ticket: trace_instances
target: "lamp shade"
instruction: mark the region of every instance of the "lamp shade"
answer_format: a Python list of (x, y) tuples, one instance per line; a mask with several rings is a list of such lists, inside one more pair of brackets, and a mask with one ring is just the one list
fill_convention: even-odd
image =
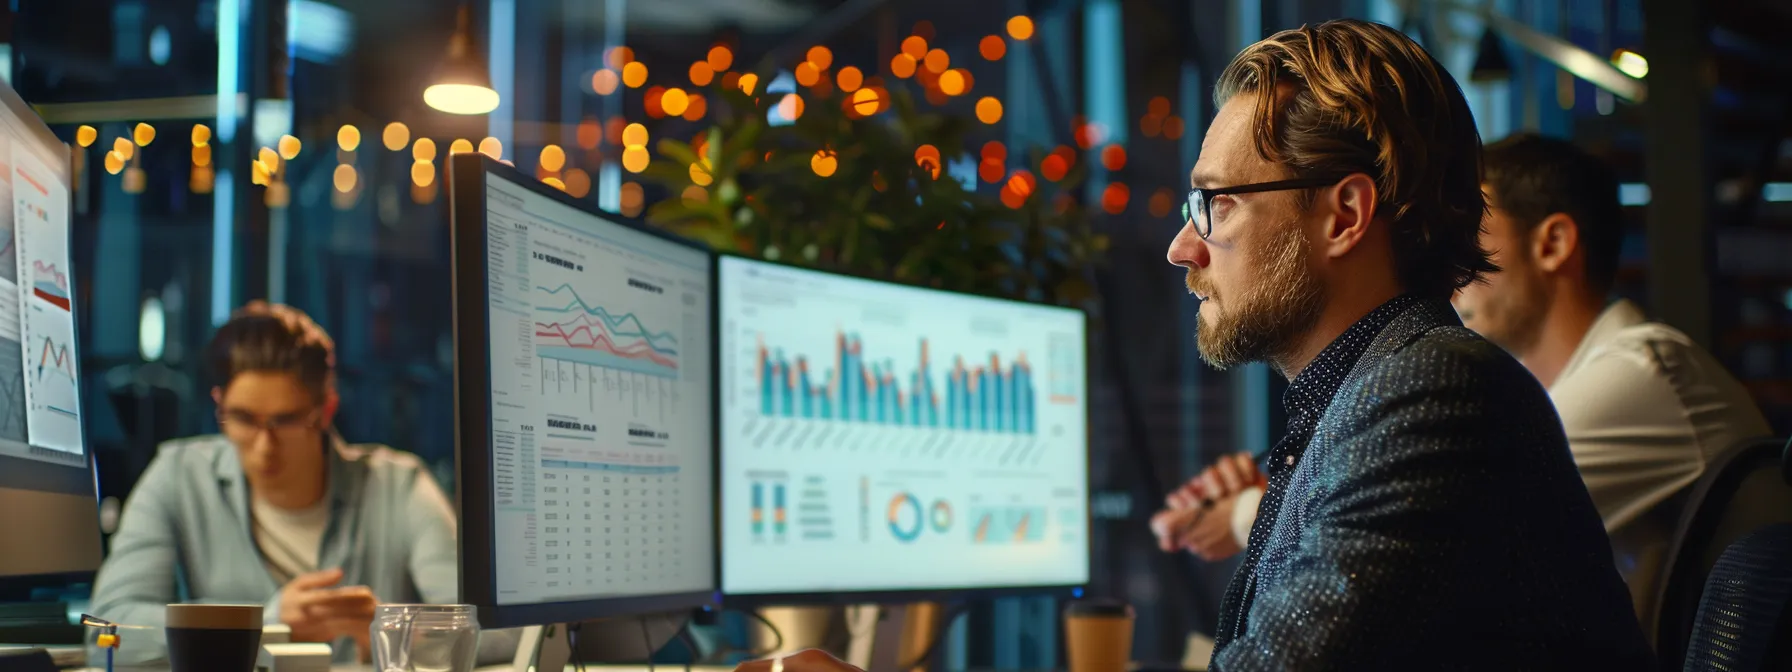
[(1470, 77), (1471, 81), (1480, 82), (1502, 81), (1510, 78), (1512, 69), (1501, 39), (1492, 29), (1488, 28), (1482, 34), (1476, 58)]
[(464, 3), (459, 10), (457, 29), (450, 39), (447, 55), (437, 71), (432, 84), (423, 91), (424, 101), (432, 108), (452, 114), (476, 115), (489, 113), (500, 104), (499, 94), (492, 88), (489, 72), (485, 63), (474, 53), (469, 22), (469, 9)]

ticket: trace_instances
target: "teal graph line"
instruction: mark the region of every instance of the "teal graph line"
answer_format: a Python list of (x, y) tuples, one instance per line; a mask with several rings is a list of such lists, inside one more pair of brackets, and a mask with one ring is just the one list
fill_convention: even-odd
[[(634, 337), (643, 337), (650, 341), (662, 340), (677, 345), (677, 339), (669, 332), (649, 332), (637, 317), (632, 313), (626, 313), (615, 317), (602, 307), (594, 307), (586, 303), (569, 284), (563, 284), (553, 290), (542, 286), (535, 287), (551, 296), (558, 296), (562, 291), (571, 294), (571, 300), (565, 307), (557, 308), (542, 306), (535, 307), (538, 312), (559, 313), (570, 313), (576, 310), (600, 317), (614, 334), (621, 336)], [(619, 328), (626, 322), (633, 322), (634, 331), (625, 331)]]

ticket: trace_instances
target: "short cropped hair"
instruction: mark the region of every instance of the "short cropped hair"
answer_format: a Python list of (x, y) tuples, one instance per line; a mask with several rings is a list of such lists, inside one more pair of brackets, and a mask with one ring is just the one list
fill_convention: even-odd
[(1624, 222), (1617, 177), (1608, 163), (1568, 141), (1522, 132), (1486, 146), (1484, 181), (1491, 191), (1492, 205), (1507, 213), (1516, 223), (1528, 229), (1552, 214), (1563, 213), (1574, 219), (1585, 258), (1585, 274), (1589, 289), (1602, 296), (1609, 293), (1615, 281), (1624, 231)]
[(304, 387), (321, 399), (334, 387), (335, 362), (333, 341), (311, 318), (301, 311), (284, 305), (255, 301), (239, 310), (214, 335), (206, 350), (207, 367), (214, 385), (225, 388), (240, 374), (252, 372), (288, 373), (295, 376)]
[(1398, 277), (1409, 293), (1445, 299), (1456, 290), (1497, 269), (1478, 242), (1480, 223), (1486, 207), (1481, 190), (1481, 142), (1470, 110), (1458, 84), (1438, 62), (1419, 45), (1392, 27), (1344, 18), (1278, 33), (1243, 50), (1218, 78), (1215, 94), (1216, 107), (1241, 94), (1259, 94), (1255, 103), (1255, 149), (1265, 160), (1288, 165), (1297, 177), (1338, 178), (1361, 172), (1376, 180), (1379, 215), (1390, 223)]

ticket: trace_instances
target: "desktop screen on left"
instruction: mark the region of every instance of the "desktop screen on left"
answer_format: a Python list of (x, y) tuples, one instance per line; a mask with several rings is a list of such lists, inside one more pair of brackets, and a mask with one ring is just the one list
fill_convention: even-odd
[(702, 593), (714, 591), (713, 455), (710, 348), (711, 257), (701, 248), (636, 229), (528, 188), (496, 167), (484, 174), (484, 219), (490, 427), (490, 498), (493, 590), (497, 607)]
[(34, 546), (30, 552), (0, 554), (0, 576), (92, 571), (99, 564), (100, 552), (95, 486), (83, 433), (75, 336), (76, 294), (71, 287), (69, 151), (10, 89), (0, 86), (4, 106), (0, 111), (0, 535), (12, 537), (38, 530), (54, 532), (64, 543)]

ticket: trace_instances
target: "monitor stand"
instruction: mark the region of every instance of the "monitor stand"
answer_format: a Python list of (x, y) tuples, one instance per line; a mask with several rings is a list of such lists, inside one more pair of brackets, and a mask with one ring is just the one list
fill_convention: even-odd
[[(852, 639), (847, 651), (847, 662), (871, 672), (920, 672), (934, 666), (925, 664), (905, 671), (901, 666), (916, 660), (933, 643), (932, 638), (946, 636), (941, 630), (945, 607), (936, 601), (887, 605), (867, 604), (849, 608), (847, 616)], [(936, 646), (934, 653), (936, 660), (941, 654)]]
[(511, 668), (512, 672), (559, 672), (564, 670), (571, 658), (571, 648), (567, 634), (566, 624), (556, 624), (528, 626), (524, 628)]
[(524, 627), (510, 672), (561, 672), (575, 659), (587, 663), (637, 661), (647, 660), (683, 630), (690, 615), (686, 610), (589, 620), (570, 624), (563, 623)]

